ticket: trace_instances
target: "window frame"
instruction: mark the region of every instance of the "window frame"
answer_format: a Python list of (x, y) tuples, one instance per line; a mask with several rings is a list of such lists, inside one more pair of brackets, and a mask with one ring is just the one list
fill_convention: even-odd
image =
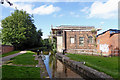
[(75, 38), (74, 37), (70, 37), (70, 44), (74, 44), (75, 42)]
[(88, 38), (88, 44), (93, 44), (93, 38), (94, 37), (90, 36)]
[[(84, 38), (84, 37), (79, 37), (79, 45), (80, 46), (84, 46)], [(83, 39), (80, 39), (81, 38), (83, 38)], [(81, 45), (81, 43), (82, 43), (82, 44)]]

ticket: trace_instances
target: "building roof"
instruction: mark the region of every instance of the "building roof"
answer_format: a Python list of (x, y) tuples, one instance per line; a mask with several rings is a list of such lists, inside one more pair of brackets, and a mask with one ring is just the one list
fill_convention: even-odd
[(67, 30), (72, 30), (70, 29), (75, 30), (82, 30), (80, 29), (84, 30), (89, 29), (94, 29), (96, 27), (92, 26), (81, 26), (69, 25), (59, 25), (61, 26), (57, 26), (54, 28), (51, 29), (60, 29), (64, 30), (62, 29)]
[(108, 30), (103, 32), (97, 35), (97, 37), (107, 32), (108, 31), (110, 31), (110, 34), (120, 33), (120, 30), (114, 29), (110, 29)]

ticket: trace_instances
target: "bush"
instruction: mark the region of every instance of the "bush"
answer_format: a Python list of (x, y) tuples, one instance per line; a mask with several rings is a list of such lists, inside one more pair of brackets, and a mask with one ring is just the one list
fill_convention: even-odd
[(27, 49), (34, 52), (37, 52), (37, 50), (44, 51), (49, 51), (47, 52), (52, 51), (46, 47), (36, 47), (38, 48)]

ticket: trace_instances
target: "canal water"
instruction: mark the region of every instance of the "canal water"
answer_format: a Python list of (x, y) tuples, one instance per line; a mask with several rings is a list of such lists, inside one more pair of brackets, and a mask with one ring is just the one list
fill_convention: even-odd
[(56, 59), (55, 55), (52, 55), (48, 56), (50, 55), (45, 55), (46, 59), (44, 61), (46, 68), (50, 78), (83, 78), (81, 76), (73, 71), (61, 62), (60, 61)]

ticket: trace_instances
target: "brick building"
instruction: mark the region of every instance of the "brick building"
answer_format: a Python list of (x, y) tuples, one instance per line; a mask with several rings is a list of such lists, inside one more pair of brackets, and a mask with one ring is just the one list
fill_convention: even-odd
[[(72, 53), (86, 53), (90, 52), (92, 53), (96, 51), (95, 45), (96, 41), (95, 43), (93, 35), (95, 36), (97, 35), (97, 31), (101, 29), (95, 29), (95, 27), (91, 26), (68, 26), (62, 25), (60, 26), (56, 26), (55, 28), (51, 27), (52, 33), (52, 38), (56, 38), (57, 42), (57, 52), (63, 52), (63, 49), (67, 51), (65, 52)], [(92, 32), (92, 30), (95, 30), (95, 32)]]
[(98, 35), (97, 36), (97, 51), (103, 55), (105, 56), (109, 56), (116, 55), (120, 54), (120, 41), (119, 43), (120, 39), (120, 30), (114, 29), (110, 29)]

